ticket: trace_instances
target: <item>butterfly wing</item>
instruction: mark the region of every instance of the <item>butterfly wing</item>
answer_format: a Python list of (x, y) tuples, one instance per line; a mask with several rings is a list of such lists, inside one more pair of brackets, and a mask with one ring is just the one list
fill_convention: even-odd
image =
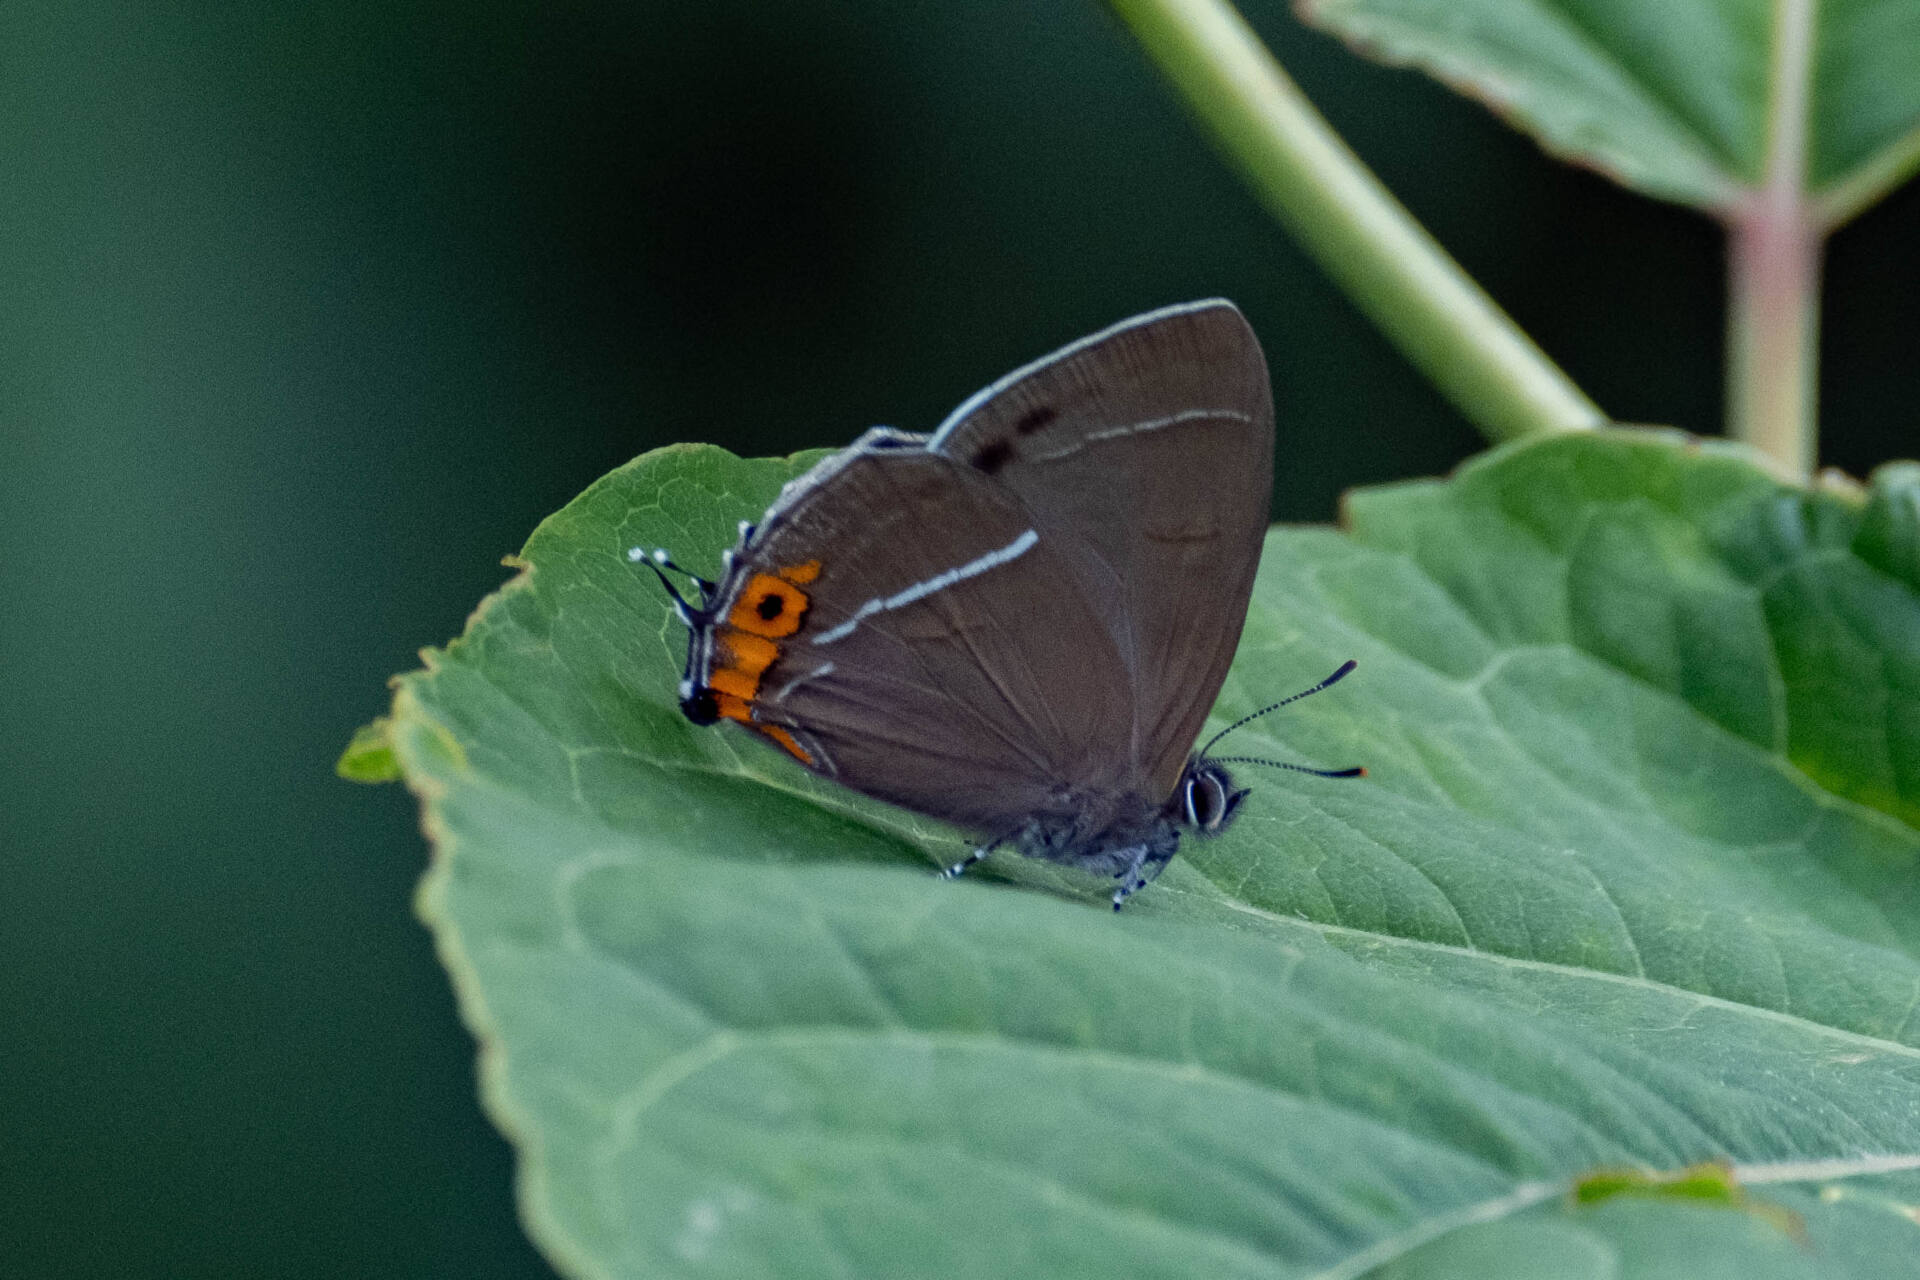
[(1151, 312), (1094, 335), (1003, 378), (965, 402), (933, 436), (928, 447), (995, 481), (1024, 504), (1041, 539), (1060, 548), (1120, 662), (1130, 716), (1113, 749), (1123, 748), (1133, 783), (1155, 801), (1169, 796), (1223, 681), (1241, 634), (1268, 517), (1272, 478), (1273, 412), (1267, 368), (1257, 340), (1240, 312), (1222, 299)]
[(1131, 719), (1117, 653), (1076, 574), (1024, 504), (990, 476), (923, 447), (925, 438), (878, 430), (794, 483), (751, 533), (715, 594), (707, 660), (689, 669), (695, 679), (746, 698), (729, 713), (776, 741), (811, 768), (866, 794), (995, 836), (1038, 814), (1072, 811), (1120, 786), (1109, 744), (1124, 740)]

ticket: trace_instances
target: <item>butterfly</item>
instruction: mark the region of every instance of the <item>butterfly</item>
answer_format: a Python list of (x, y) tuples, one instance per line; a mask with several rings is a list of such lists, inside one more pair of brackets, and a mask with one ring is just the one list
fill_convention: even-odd
[[(931, 436), (878, 427), (789, 483), (759, 521), (743, 524), (717, 583), (680, 570), (664, 551), (630, 550), (654, 569), (689, 632), (679, 707), (697, 725), (729, 720), (773, 744), (813, 772), (861, 793), (980, 833), (982, 844), (943, 874), (955, 877), (998, 847), (1117, 878), (1114, 910), (1161, 872), (1187, 832), (1209, 837), (1227, 829), (1246, 796), (1220, 759), (1192, 749), (1238, 647), (1267, 523), (1273, 464), (1273, 411), (1266, 362), (1251, 327), (1233, 304), (1217, 298), (1161, 309), (1120, 322), (1007, 375), (963, 402)], [(1276, 707), (1335, 683), (1354, 668), (1350, 661), (1326, 680)], [(698, 599), (684, 598), (666, 571), (685, 574)], [(1278, 766), (1334, 778), (1364, 772)]]

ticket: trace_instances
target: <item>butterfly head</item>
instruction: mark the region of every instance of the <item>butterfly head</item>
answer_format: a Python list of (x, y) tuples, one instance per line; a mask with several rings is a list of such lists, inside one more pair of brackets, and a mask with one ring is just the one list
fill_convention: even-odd
[[(721, 718), (720, 705), (714, 689), (695, 682), (692, 678), (694, 642), (702, 632), (712, 627), (714, 620), (712, 604), (719, 585), (675, 564), (667, 550), (633, 547), (627, 553), (629, 561), (644, 564), (653, 571), (672, 601), (677, 618), (689, 631), (688, 669), (679, 686), (679, 708), (688, 720), (697, 725), (709, 725)], [(689, 589), (685, 596), (667, 575), (668, 569), (689, 579)]]
[(1212, 746), (1233, 731), (1258, 718), (1337, 683), (1354, 670), (1358, 663), (1349, 660), (1323, 681), (1303, 691), (1280, 700), (1242, 718), (1215, 735), (1189, 759), (1175, 795), (1187, 824), (1202, 834), (1216, 834), (1228, 825), (1249, 789), (1237, 789), (1224, 764), (1247, 763), (1328, 778), (1365, 777), (1366, 768), (1321, 769), (1293, 763), (1246, 756), (1214, 757), (1208, 754)]

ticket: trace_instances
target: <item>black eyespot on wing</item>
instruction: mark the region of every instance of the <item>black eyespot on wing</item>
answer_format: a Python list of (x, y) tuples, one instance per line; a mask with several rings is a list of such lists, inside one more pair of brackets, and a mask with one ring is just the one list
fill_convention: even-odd
[(972, 465), (989, 475), (995, 474), (1007, 464), (1014, 457), (1014, 451), (1010, 442), (1002, 438), (983, 447), (972, 459)]
[(1041, 405), (1029, 410), (1015, 422), (1015, 433), (1024, 436), (1039, 431), (1057, 419), (1058, 410), (1050, 406)]
[(779, 617), (783, 612), (785, 605), (784, 599), (779, 593), (770, 591), (760, 599), (755, 608), (760, 618), (770, 621)]
[(680, 708), (687, 719), (697, 725), (710, 725), (716, 722), (720, 716), (717, 700), (711, 689), (701, 689), (680, 701)]

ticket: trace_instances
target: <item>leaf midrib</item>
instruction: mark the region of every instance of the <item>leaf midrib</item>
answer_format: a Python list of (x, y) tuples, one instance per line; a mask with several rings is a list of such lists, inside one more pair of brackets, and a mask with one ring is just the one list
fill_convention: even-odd
[[(1222, 890), (1219, 896), (1187, 895), (1261, 920), (1273, 926), (1308, 930), (1329, 938), (1357, 940), (1373, 946), (1391, 946), (1415, 952), (1442, 954), (1522, 971), (1548, 973), (1564, 978), (1597, 981), (1693, 1002), (1693, 1008), (1713, 1008), (1735, 1014), (1747, 1014), (1839, 1041), (1920, 1062), (1920, 1048), (1820, 1023), (1798, 1015), (1745, 1004), (1639, 976), (1579, 967), (1450, 944), (1383, 934), (1296, 917), (1283, 916), (1234, 899)], [(1170, 884), (1163, 892), (1178, 894), (1186, 892)], [(1210, 878), (1202, 881), (1219, 888)]]

